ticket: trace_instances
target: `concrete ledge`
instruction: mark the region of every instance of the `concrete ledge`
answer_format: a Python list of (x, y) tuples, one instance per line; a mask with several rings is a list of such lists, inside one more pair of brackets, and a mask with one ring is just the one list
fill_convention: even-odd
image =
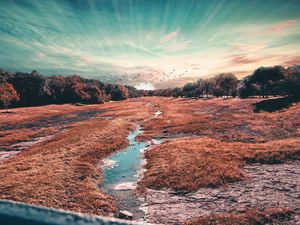
[(0, 224), (7, 225), (100, 225), (104, 224), (111, 225), (130, 225), (128, 224), (136, 225), (147, 224), (143, 223), (134, 222), (108, 217), (94, 216), (62, 210), (37, 206), (29, 204), (7, 200), (0, 200)]

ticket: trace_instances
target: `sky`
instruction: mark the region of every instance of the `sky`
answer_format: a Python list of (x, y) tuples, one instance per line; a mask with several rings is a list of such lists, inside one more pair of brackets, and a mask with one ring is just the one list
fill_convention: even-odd
[(76, 74), (89, 78), (94, 78), (106, 82), (111, 82), (127, 84), (146, 89), (163, 88), (183, 85), (202, 77), (212, 76), (222, 72), (233, 72), (239, 77), (251, 74), (255, 68), (262, 66), (282, 65), (286, 66), (300, 64), (300, 0), (294, 0), (153, 0), (0, 0), (0, 67), (9, 71), (29, 71), (36, 70), (45, 75), (69, 75)]

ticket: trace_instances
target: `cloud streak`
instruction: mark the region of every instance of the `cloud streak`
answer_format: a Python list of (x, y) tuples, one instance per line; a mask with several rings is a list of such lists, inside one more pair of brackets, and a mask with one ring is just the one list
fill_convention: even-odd
[(179, 29), (177, 29), (177, 30), (166, 35), (162, 37), (160, 43), (162, 44), (168, 42), (169, 42), (177, 37), (179, 33)]
[(266, 48), (268, 46), (265, 44), (249, 44), (239, 43), (235, 43), (231, 46), (234, 48), (245, 52), (251, 52), (260, 51)]
[(231, 63), (238, 64), (248, 64), (255, 63), (261, 61), (258, 59), (252, 58), (246, 55), (237, 55), (233, 56), (231, 61), (233, 62)]
[(268, 33), (272, 34), (282, 32), (287, 29), (293, 27), (297, 25), (299, 25), (300, 20), (298, 19), (294, 19), (290, 20), (287, 20), (276, 24), (266, 29), (265, 32)]

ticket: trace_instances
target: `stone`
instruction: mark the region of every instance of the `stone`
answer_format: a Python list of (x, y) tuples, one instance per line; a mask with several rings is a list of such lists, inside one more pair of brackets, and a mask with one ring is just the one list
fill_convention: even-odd
[(120, 211), (119, 214), (119, 218), (121, 219), (132, 220), (133, 218), (133, 214), (129, 212), (124, 210), (125, 211)]

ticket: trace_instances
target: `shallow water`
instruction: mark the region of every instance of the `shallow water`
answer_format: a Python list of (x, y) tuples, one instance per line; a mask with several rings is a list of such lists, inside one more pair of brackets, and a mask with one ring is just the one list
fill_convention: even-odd
[(142, 202), (135, 193), (136, 184), (139, 178), (139, 172), (142, 161), (142, 153), (146, 147), (146, 142), (138, 142), (134, 139), (142, 132), (139, 126), (135, 131), (129, 133), (128, 138), (129, 142), (129, 146), (125, 149), (119, 152), (104, 160), (103, 159), (104, 175), (104, 179), (101, 188), (109, 194), (114, 196), (119, 202), (119, 210), (126, 210), (133, 213), (133, 218), (137, 220), (143, 218), (143, 211), (139, 209)]

